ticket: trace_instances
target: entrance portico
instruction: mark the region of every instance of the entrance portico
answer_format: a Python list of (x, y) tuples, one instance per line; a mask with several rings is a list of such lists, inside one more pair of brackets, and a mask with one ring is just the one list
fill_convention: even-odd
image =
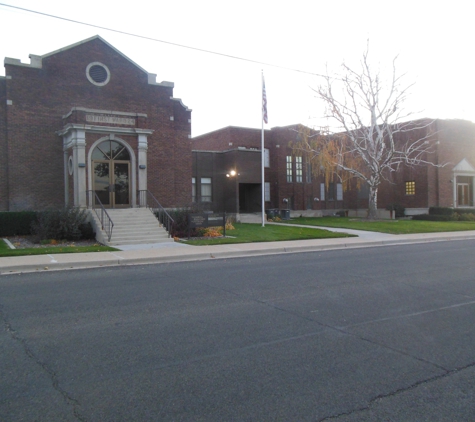
[[(63, 137), (65, 197), (65, 204), (83, 207), (92, 206), (99, 199), (105, 208), (125, 208), (137, 206), (137, 190), (142, 191), (147, 190), (147, 162), (148, 136), (152, 134), (153, 130), (136, 127), (139, 119), (143, 122), (147, 116), (143, 114), (96, 110), (81, 108), (75, 108), (62, 119), (73, 120), (79, 123), (67, 123), (58, 134)], [(93, 122), (99, 124), (83, 124), (78, 122), (83, 119), (87, 122)]]

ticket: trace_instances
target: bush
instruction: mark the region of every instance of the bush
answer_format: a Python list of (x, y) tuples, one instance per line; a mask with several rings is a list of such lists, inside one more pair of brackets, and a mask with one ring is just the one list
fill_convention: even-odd
[(454, 221), (458, 220), (452, 215), (438, 215), (423, 214), (419, 215), (413, 215), (411, 220), (428, 221)]
[(458, 220), (461, 221), (475, 221), (475, 214), (471, 213), (463, 213), (459, 214), (457, 212), (458, 216)]
[[(203, 208), (198, 204), (193, 204), (189, 206), (168, 211), (174, 222), (170, 235), (174, 237), (188, 237), (188, 214), (193, 213), (199, 213), (203, 212)], [(190, 229), (190, 237), (203, 237), (198, 233), (198, 229)]]
[(439, 216), (444, 215), (449, 216), (453, 214), (454, 213), (454, 209), (453, 208), (445, 207), (430, 207), (429, 210), (429, 215), (434, 215)]
[(30, 211), (23, 211), (19, 212), (0, 212), (0, 236), (31, 235), (31, 226), (33, 222), (37, 221), (37, 213)]
[(81, 233), (81, 239), (91, 240), (96, 238), (96, 235), (93, 228), (92, 224), (89, 222), (85, 223), (84, 223), (79, 226), (79, 229)]
[(386, 210), (395, 212), (395, 218), (400, 218), (405, 217), (405, 208), (402, 206), (398, 204), (391, 204), (386, 207)]
[(35, 236), (37, 241), (48, 239), (69, 240), (79, 240), (82, 236), (81, 226), (85, 225), (87, 216), (86, 210), (75, 207), (68, 207), (61, 209), (54, 209), (38, 212), (37, 217), (37, 221), (33, 222), (31, 226), (31, 233)]

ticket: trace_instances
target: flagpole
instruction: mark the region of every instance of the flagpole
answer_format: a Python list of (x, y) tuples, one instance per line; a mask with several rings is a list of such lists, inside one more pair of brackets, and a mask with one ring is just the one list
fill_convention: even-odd
[(265, 86), (263, 72), (262, 70), (262, 96), (261, 119), (261, 195), (262, 193), (261, 201), (261, 205), (262, 211), (261, 209), (262, 221), (262, 227), (265, 227), (265, 172), (264, 167), (265, 163), (264, 136), (264, 120), (267, 120), (267, 110)]

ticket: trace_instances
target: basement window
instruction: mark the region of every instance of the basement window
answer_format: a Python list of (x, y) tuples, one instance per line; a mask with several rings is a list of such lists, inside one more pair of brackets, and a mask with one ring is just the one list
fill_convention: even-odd
[(86, 75), (89, 81), (93, 84), (97, 86), (104, 86), (109, 82), (110, 78), (110, 72), (108, 68), (103, 64), (99, 62), (92, 62), (87, 66), (86, 71)]

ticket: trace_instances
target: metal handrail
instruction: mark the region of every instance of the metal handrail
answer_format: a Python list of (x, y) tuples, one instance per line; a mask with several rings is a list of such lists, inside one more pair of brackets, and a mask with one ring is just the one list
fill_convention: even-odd
[(173, 228), (175, 222), (168, 212), (167, 212), (150, 191), (146, 190), (138, 190), (138, 207), (148, 207), (167, 231), (168, 233), (168, 237), (171, 237)]
[[(105, 230), (109, 243), (111, 238), (114, 224), (95, 191), (87, 191), (89, 200), (89, 206), (93, 209), (100, 221), (102, 230)], [(100, 212), (99, 214), (97, 207), (96, 209), (96, 204), (99, 204)], [(95, 196), (95, 202), (92, 197), (93, 193)]]

